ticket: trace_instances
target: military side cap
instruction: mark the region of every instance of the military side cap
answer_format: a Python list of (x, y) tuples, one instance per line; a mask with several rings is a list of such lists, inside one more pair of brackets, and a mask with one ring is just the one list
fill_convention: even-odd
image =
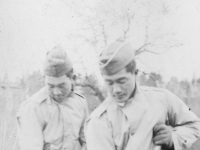
[(125, 42), (122, 38), (120, 38), (118, 39), (106, 49), (101, 53), (99, 60), (100, 69), (102, 73), (108, 75), (112, 75), (118, 72), (131, 62), (131, 61), (135, 59), (135, 56), (134, 51), (130, 44), (130, 43)]
[(65, 52), (61, 47), (57, 46), (55, 46), (52, 50), (47, 53), (44, 67), (44, 71), (45, 75), (46, 75), (54, 77), (59, 77), (64, 75), (68, 73), (73, 69), (72, 64), (70, 60)]

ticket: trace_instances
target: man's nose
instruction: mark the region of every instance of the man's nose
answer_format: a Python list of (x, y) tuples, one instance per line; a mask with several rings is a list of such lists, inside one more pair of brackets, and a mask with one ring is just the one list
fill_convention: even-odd
[(58, 95), (62, 93), (60, 89), (56, 87), (53, 89), (53, 93), (54, 95)]
[(118, 84), (114, 84), (113, 87), (113, 93), (116, 94), (120, 94), (121, 92), (121, 88)]

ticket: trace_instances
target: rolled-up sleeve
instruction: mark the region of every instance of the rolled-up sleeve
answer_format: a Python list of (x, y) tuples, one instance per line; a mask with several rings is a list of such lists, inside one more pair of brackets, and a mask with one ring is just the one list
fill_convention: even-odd
[(113, 140), (111, 128), (107, 125), (106, 120), (100, 120), (100, 118), (93, 118), (86, 122), (85, 129), (86, 138), (87, 146), (87, 150), (115, 150), (115, 145)]
[(39, 105), (31, 102), (27, 102), (29, 103), (22, 104), (19, 110), (17, 115), (18, 127), (18, 139), (19, 149), (22, 150), (43, 150), (43, 144), (44, 146), (43, 137), (43, 132), (42, 134), (43, 127), (42, 116), (38, 106)]
[(172, 126), (173, 134), (172, 132), (172, 137), (174, 145), (175, 150), (180, 150), (184, 148), (188, 148), (191, 147), (192, 144), (199, 139), (200, 135), (200, 119), (187, 107), (185, 103), (184, 103), (175, 95), (168, 91), (167, 94), (168, 107), (169, 125)]

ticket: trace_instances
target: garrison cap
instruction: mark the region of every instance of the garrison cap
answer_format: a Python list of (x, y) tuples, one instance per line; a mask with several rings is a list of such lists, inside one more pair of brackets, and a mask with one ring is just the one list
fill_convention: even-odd
[(71, 62), (64, 50), (59, 46), (54, 46), (56, 47), (52, 47), (54, 48), (48, 52), (47, 53), (45, 62), (44, 67), (44, 71), (45, 75), (51, 76), (54, 77), (59, 77), (64, 75), (68, 73), (72, 70), (73, 67)]
[(99, 63), (101, 72), (104, 74), (108, 75), (112, 75), (116, 73), (122, 69), (127, 65), (133, 60), (135, 59), (134, 49), (131, 47), (130, 43), (125, 42), (122, 38), (119, 38), (100, 54)]

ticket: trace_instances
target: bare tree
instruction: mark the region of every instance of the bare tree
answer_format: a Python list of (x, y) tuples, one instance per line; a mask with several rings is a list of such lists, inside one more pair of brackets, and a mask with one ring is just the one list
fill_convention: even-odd
[[(177, 6), (164, 0), (125, 0), (127, 1), (119, 0), (101, 0), (93, 1), (87, 0), (79, 1), (81, 0), (70, 1), (62, 0), (74, 13), (73, 17), (79, 20), (80, 26), (76, 31), (72, 31), (69, 35), (68, 40), (74, 40), (79, 41), (80, 45), (76, 45), (76, 52), (82, 51), (83, 56), (81, 56), (80, 62), (86, 70), (87, 66), (84, 62), (92, 58), (87, 50), (91, 48), (97, 57), (102, 50), (110, 43), (116, 39), (116, 37), (122, 37), (126, 40), (129, 40), (135, 50), (135, 55), (139, 56), (144, 53), (161, 54), (167, 51), (172, 48), (182, 45), (181, 43), (176, 40), (176, 34), (172, 31), (167, 30), (164, 23), (167, 19), (173, 12)], [(101, 91), (97, 88), (92, 86), (91, 82), (84, 82), (83, 86), (91, 87), (97, 93)], [(84, 50), (83, 45), (87, 45), (88, 49)], [(89, 79), (89, 77), (86, 73), (85, 80)], [(99, 98), (102, 99), (101, 95)]]
[[(82, 20), (82, 24), (78, 30), (74, 32), (69, 35), (72, 40), (76, 39), (80, 39), (87, 44), (93, 48), (97, 54), (111, 42), (115, 39), (120, 36), (128, 40), (132, 43), (139, 43), (135, 48), (136, 55), (146, 52), (154, 54), (159, 54), (164, 52), (174, 47), (182, 45), (175, 38), (175, 34), (172, 30), (171, 32), (164, 27), (163, 23), (174, 9), (176, 9), (175, 4), (168, 3), (164, 0), (159, 1), (157, 0), (149, 1), (151, 0), (129, 0), (125, 1), (119, 0), (103, 0), (95, 1), (84, 0), (86, 1), (81, 1), (65, 2), (71, 9), (74, 13), (75, 17)], [(136, 31), (140, 29), (140, 33)]]

